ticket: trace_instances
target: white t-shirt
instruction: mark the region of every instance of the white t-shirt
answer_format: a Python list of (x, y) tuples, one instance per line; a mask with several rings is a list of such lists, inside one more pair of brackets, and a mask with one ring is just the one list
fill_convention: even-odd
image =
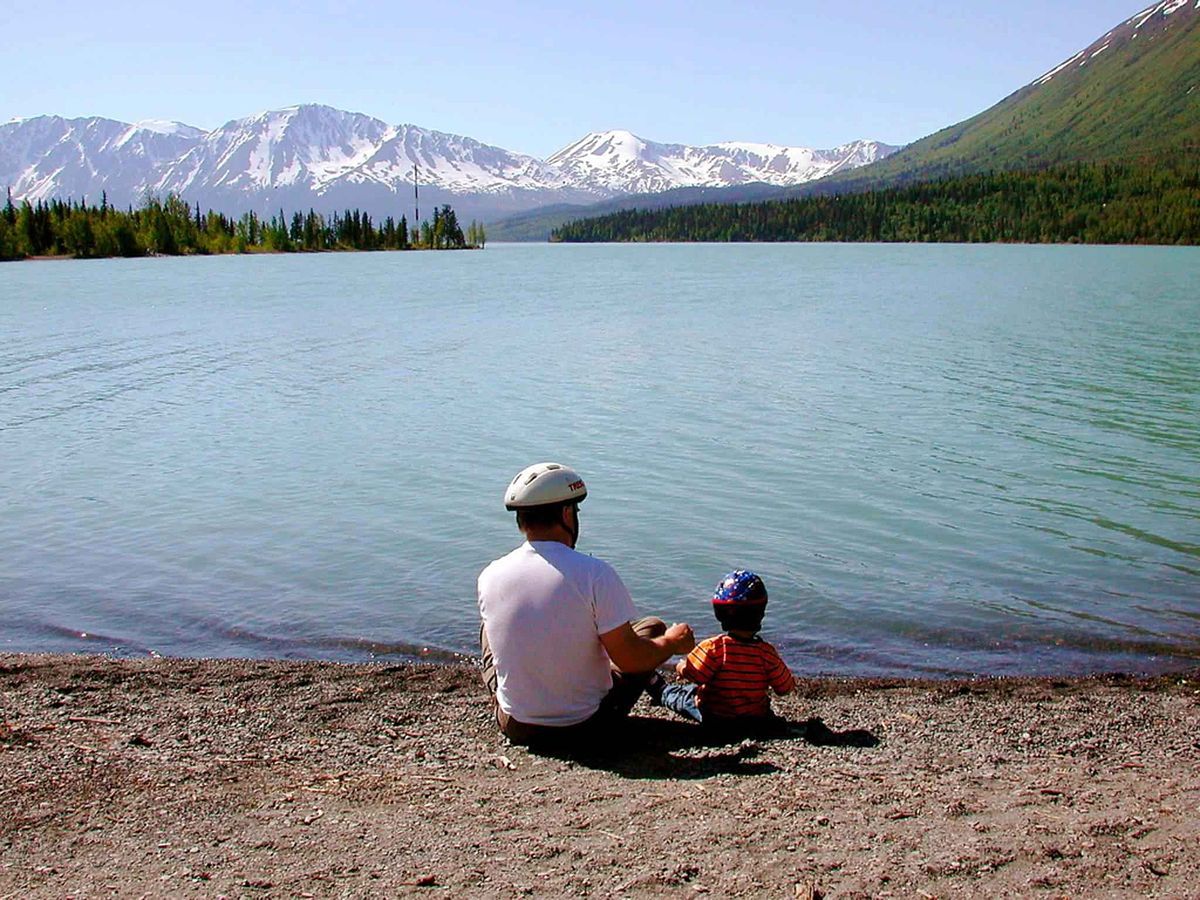
[(595, 713), (612, 684), (610, 661), (598, 637), (636, 618), (632, 597), (611, 565), (553, 541), (527, 542), (485, 568), (478, 579), (478, 606), (496, 665), (498, 705), (505, 713), (525, 724), (564, 726), (580, 723)]

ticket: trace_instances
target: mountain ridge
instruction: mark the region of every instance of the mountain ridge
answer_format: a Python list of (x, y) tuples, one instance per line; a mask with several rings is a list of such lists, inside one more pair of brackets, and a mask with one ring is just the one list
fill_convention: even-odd
[(765, 143), (729, 142), (698, 146), (653, 142), (623, 129), (590, 133), (547, 158), (547, 163), (563, 168), (578, 183), (597, 189), (627, 194), (657, 193), (683, 187), (726, 187), (754, 183), (782, 186), (810, 181), (848, 166), (864, 165), (886, 156), (900, 148), (872, 141), (854, 141), (829, 150), (789, 147)]
[(422, 207), (451, 202), (464, 218), (493, 218), (551, 205), (586, 205), (633, 193), (666, 191), (682, 187), (712, 187), (763, 182), (789, 186), (886, 155), (897, 148), (874, 141), (856, 141), (831, 151), (737, 142), (700, 148), (635, 139), (643, 149), (600, 164), (593, 146), (585, 159), (569, 151), (599, 133), (594, 132), (543, 161), (469, 138), (410, 124), (392, 125), (373, 117), (319, 104), (301, 104), (234, 119), (209, 132), (178, 122), (154, 119), (132, 124), (99, 117), (70, 119), (46, 116), (12, 120), (0, 126), (0, 184), (11, 188), (14, 200), (96, 197), (102, 192), (116, 205), (137, 204), (148, 194), (176, 193), (189, 202), (231, 213), (313, 208), (323, 211), (353, 207), (378, 215), (409, 207), (413, 194), (413, 164), (417, 165)]

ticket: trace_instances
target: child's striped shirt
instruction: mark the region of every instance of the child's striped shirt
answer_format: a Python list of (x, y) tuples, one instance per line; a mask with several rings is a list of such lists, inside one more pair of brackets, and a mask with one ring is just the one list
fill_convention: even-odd
[(737, 639), (725, 633), (703, 641), (687, 656), (681, 675), (698, 685), (696, 699), (697, 705), (703, 714), (721, 717), (754, 716), (769, 716), (771, 711), (768, 686), (780, 695), (794, 688), (794, 677), (772, 645), (756, 637), (749, 641)]

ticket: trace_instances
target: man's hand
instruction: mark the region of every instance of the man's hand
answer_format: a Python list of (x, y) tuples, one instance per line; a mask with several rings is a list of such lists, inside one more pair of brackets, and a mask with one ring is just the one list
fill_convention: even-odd
[(661, 636), (650, 638), (637, 634), (630, 623), (625, 623), (611, 631), (600, 635), (600, 639), (610, 659), (620, 671), (628, 673), (650, 672), (673, 655), (689, 653), (695, 644), (691, 627), (682, 623), (670, 625)]
[(677, 654), (681, 655), (689, 653), (695, 646), (695, 639), (692, 629), (685, 623), (678, 623), (670, 625), (664, 634), (665, 639), (672, 650), (673, 655)]

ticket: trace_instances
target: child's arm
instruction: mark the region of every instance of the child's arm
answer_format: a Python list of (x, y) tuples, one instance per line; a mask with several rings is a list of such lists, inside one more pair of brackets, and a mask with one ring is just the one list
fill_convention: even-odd
[(771, 654), (773, 658), (773, 665), (769, 672), (769, 683), (776, 694), (783, 695), (792, 691), (795, 686), (795, 679), (789, 668), (778, 656), (777, 652), (771, 646)]
[(688, 681), (701, 685), (709, 683), (721, 668), (721, 660), (716, 653), (710, 652), (709, 641), (704, 641), (693, 649), (691, 653), (677, 664), (676, 671), (678, 675)]

